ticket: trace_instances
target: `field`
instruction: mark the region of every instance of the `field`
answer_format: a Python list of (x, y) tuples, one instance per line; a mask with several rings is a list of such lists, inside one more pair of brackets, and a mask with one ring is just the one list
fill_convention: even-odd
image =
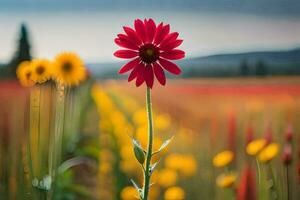
[[(241, 200), (256, 199), (298, 199), (300, 195), (299, 159), (300, 105), (300, 77), (295, 77), (246, 78), (169, 80), (166, 87), (155, 85), (153, 91), (154, 125), (154, 150), (158, 150), (165, 139), (173, 138), (168, 147), (153, 157), (159, 164), (152, 176), (153, 185), (150, 190), (150, 200), (163, 199), (169, 200), (184, 199), (190, 200), (205, 199), (237, 199)], [(140, 186), (143, 175), (132, 149), (131, 137), (136, 138), (145, 149), (147, 142), (147, 117), (145, 107), (145, 87), (138, 88), (121, 80), (96, 81), (91, 79), (78, 88), (67, 91), (63, 104), (59, 99), (54, 106), (52, 97), (60, 94), (54, 92), (53, 83), (24, 90), (14, 81), (1, 82), (0, 91), (1, 130), (0, 155), (0, 194), (10, 199), (39, 195), (40, 199), (46, 199), (50, 193), (54, 199), (116, 199), (133, 200), (137, 194), (129, 179), (133, 178)], [(267, 152), (268, 159), (264, 160), (257, 156), (251, 156), (246, 153), (246, 147), (252, 140), (263, 139), (269, 144), (275, 144), (280, 147), (273, 157)], [(218, 167), (214, 160), (215, 155), (226, 150), (232, 152), (233, 158), (225, 166)], [(57, 150), (51, 139), (53, 134), (62, 128), (63, 135), (59, 139), (62, 143), (61, 149)], [(51, 120), (57, 108), (64, 109), (64, 116), (56, 116), (54, 121)], [(286, 162), (286, 145), (291, 145), (290, 162)], [(48, 183), (49, 175), (56, 178)], [(58, 172), (50, 171), (59, 166)], [(286, 139), (291, 132), (294, 137)]]

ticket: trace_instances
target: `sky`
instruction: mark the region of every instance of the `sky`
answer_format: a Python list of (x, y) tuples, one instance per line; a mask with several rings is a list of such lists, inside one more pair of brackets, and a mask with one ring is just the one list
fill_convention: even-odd
[(62, 51), (75, 51), (87, 62), (106, 62), (117, 61), (112, 54), (118, 48), (113, 41), (116, 35), (122, 31), (122, 25), (132, 25), (135, 18), (152, 18), (157, 22), (171, 23), (171, 30), (180, 32), (180, 36), (184, 41), (182, 47), (186, 52), (187, 57), (194, 57), (221, 53), (240, 52), (260, 50), (273, 50), (288, 49), (300, 47), (300, 1), (294, 0), (194, 0), (154, 0), (150, 1), (140, 0), (101, 0), (0, 0), (0, 63), (8, 62), (15, 50), (20, 24), (25, 21), (29, 29), (32, 52), (35, 57), (53, 58), (58, 53)]

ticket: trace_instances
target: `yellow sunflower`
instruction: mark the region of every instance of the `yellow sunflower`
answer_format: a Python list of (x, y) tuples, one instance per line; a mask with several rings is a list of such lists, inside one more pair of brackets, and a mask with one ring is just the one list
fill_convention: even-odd
[(43, 83), (50, 79), (52, 75), (52, 66), (50, 62), (46, 59), (36, 59), (31, 62), (32, 74), (32, 80), (36, 83)]
[(138, 194), (137, 190), (133, 187), (132, 186), (128, 186), (124, 188), (123, 189), (121, 192), (121, 199), (124, 200), (137, 200)]
[(256, 155), (266, 146), (267, 142), (265, 139), (256, 139), (258, 140), (254, 140), (249, 143), (246, 148), (246, 152), (250, 155), (254, 156)]
[(227, 174), (222, 174), (217, 177), (216, 182), (217, 186), (221, 188), (227, 188), (232, 186), (235, 182), (237, 178), (237, 175), (234, 173), (231, 172)]
[(16, 73), (21, 85), (25, 87), (28, 87), (34, 85), (34, 81), (32, 81), (32, 69), (30, 63), (30, 61), (22, 61), (24, 62), (20, 63), (17, 69)]
[(185, 198), (185, 192), (182, 188), (175, 186), (173, 187), (171, 187), (166, 190), (164, 196), (164, 200), (184, 200)]
[(77, 54), (69, 52), (65, 52), (60, 54), (55, 58), (53, 69), (53, 74), (57, 81), (61, 84), (69, 86), (75, 86), (77, 85), (86, 78), (86, 69), (83, 62), (79, 56)]
[(224, 151), (223, 151), (217, 154), (213, 159), (213, 165), (216, 167), (222, 167), (226, 166), (230, 163), (231, 163), (234, 157), (234, 153), (232, 151), (226, 150)]
[(279, 151), (279, 144), (275, 143), (272, 143), (270, 144), (263, 149), (258, 155), (258, 160), (263, 163), (266, 163), (273, 159), (278, 153)]

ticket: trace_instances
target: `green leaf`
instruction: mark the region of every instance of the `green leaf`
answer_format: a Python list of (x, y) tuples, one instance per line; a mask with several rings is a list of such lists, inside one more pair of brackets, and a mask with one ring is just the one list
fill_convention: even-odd
[(160, 160), (156, 162), (150, 166), (150, 176), (156, 168), (160, 161)]
[(142, 164), (145, 162), (145, 155), (144, 151), (141, 146), (139, 142), (137, 140), (133, 139), (132, 139), (134, 147), (134, 150), (133, 148), (135, 156), (139, 163)]
[(134, 187), (137, 191), (141, 199), (143, 199), (143, 194), (142, 190), (133, 179), (130, 179), (130, 180), (132, 183)]
[(174, 137), (173, 135), (171, 138), (167, 140), (162, 144), (158, 150), (159, 151), (154, 152), (153, 154), (159, 153), (160, 152), (166, 148), (170, 143), (173, 139)]

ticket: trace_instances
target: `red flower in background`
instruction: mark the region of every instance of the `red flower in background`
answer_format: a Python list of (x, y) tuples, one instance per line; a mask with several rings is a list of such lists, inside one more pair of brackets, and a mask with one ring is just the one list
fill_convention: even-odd
[(114, 56), (125, 59), (132, 59), (119, 70), (119, 73), (122, 74), (131, 71), (127, 81), (131, 81), (136, 79), (136, 87), (141, 86), (145, 81), (148, 87), (152, 88), (154, 81), (154, 75), (161, 85), (166, 85), (166, 77), (164, 71), (165, 70), (173, 74), (178, 75), (181, 73), (181, 69), (174, 63), (168, 60), (177, 60), (185, 57), (185, 52), (176, 48), (184, 41), (178, 38), (178, 32), (170, 32), (170, 28), (169, 24), (164, 25), (162, 22), (157, 26), (152, 19), (144, 20), (136, 19), (134, 22), (134, 29), (127, 27), (123, 27), (125, 34), (119, 34), (115, 41), (116, 44), (126, 49), (119, 50), (114, 53)]
[(238, 188), (237, 189), (237, 200), (255, 200), (257, 199), (256, 194), (256, 189), (255, 184), (256, 186), (255, 173), (255, 172), (248, 164), (243, 170), (241, 177), (240, 184)]

